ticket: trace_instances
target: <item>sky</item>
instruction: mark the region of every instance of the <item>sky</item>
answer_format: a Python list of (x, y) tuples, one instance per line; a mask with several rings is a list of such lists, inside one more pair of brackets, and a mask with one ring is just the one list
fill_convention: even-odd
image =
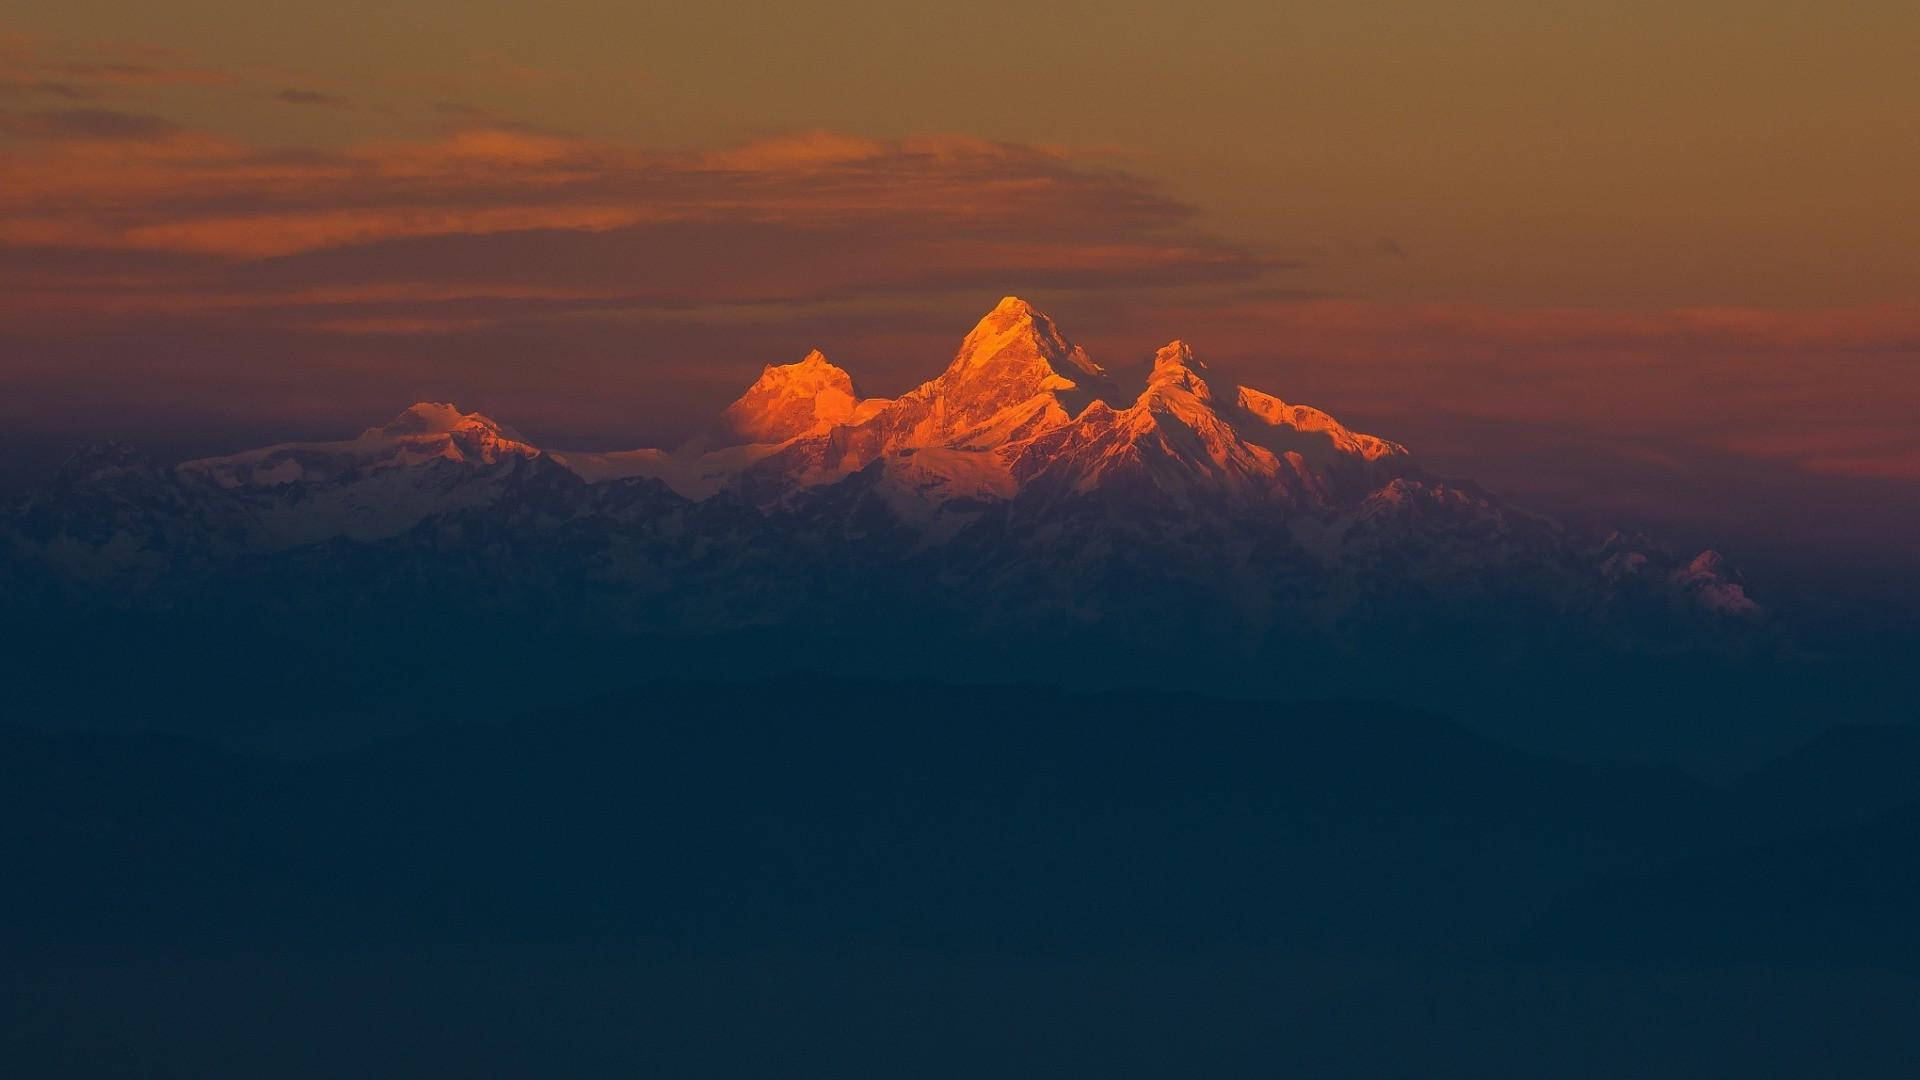
[(1741, 546), (1899, 557), (1920, 533), (1920, 7), (1905, 3), (1686, 2), (988, 3), (957, 5), (588, 2), (176, 0), (164, 6), (71, 0), (0, 15), (0, 422), (9, 444), (45, 451), (114, 436), (178, 457), (288, 438), (346, 436), (424, 398), (487, 411), (550, 447), (609, 448), (670, 443), (727, 403), (761, 368), (821, 347), (871, 394), (894, 394), (938, 372), (967, 328), (1004, 293), (1031, 299), (1109, 367), (1126, 368), (1177, 335), (1227, 375), (1406, 443), (1431, 465), (1549, 509)]

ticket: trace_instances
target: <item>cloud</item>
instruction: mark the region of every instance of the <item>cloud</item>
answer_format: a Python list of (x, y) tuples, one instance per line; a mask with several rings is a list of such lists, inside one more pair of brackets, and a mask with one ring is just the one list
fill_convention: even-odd
[(219, 86), (235, 83), (234, 76), (217, 70), (193, 67), (172, 67), (141, 63), (63, 63), (50, 65), (46, 69), (62, 77), (87, 83), (136, 87), (179, 85)]
[(0, 34), (0, 91), (44, 93), (76, 100), (98, 97), (103, 89), (116, 89), (185, 86), (211, 87), (231, 85), (240, 81), (230, 73), (194, 64), (176, 50), (136, 44), (86, 48), (59, 47), (32, 35)]
[(790, 136), (713, 151), (660, 153), (617, 142), (481, 127), (430, 140), (378, 142), (330, 152), (285, 152), (170, 129), (156, 118), (79, 111), (20, 115), (19, 130), (40, 136), (145, 137), (118, 150), (53, 143), (0, 164), (0, 243), (41, 249), (213, 256), (222, 267), (167, 292), (67, 293), (63, 303), (205, 307), (217, 298), (252, 309), (273, 289), (293, 307), (313, 288), (334, 284), (428, 283), (493, 298), (501, 285), (566, 283), (586, 306), (746, 303), (947, 288), (1013, 275), (1068, 286), (1244, 279), (1257, 276), (1271, 265), (1255, 254), (1192, 229), (1193, 210), (1136, 177), (1023, 146), (952, 136), (879, 141), (824, 132)]
[(1920, 447), (1909, 447), (1892, 453), (1855, 457), (1814, 457), (1801, 461), (1802, 467), (1810, 471), (1851, 477), (1920, 480)]
[(1884, 421), (1900, 419), (1873, 411), (1861, 411), (1850, 424), (1774, 424), (1753, 432), (1730, 434), (1721, 440), (1722, 447), (1745, 456), (1788, 463), (1805, 472), (1868, 478), (1895, 478), (1920, 480), (1920, 425)]
[(29, 80), (0, 77), (0, 94), (15, 97), (42, 95), (61, 98), (70, 101), (88, 100), (99, 95), (93, 90), (70, 83), (47, 79)]
[(349, 108), (351, 103), (342, 97), (317, 91), (293, 88), (280, 89), (274, 96), (274, 100), (286, 104), (302, 106), (312, 106), (336, 108)]
[(173, 125), (161, 117), (106, 109), (81, 109), (22, 111), (0, 111), (0, 134), (31, 139), (144, 140), (157, 138), (173, 130)]

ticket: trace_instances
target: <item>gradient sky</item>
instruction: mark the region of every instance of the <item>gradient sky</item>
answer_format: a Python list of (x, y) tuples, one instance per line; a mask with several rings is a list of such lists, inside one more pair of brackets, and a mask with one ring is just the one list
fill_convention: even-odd
[(773, 363), (821, 346), (873, 393), (894, 393), (937, 372), (970, 322), (1007, 291), (1033, 299), (1110, 366), (1127, 366), (1179, 335), (1232, 376), (1406, 442), (1431, 463), (1549, 507), (1740, 542), (1910, 551), (1920, 526), (1920, 6), (1891, 2), (1160, 4), (692, 4), (177, 0), (164, 6), (71, 0), (0, 19), (0, 419), (18, 442), (49, 446), (120, 434), (178, 454), (354, 431), (426, 396), (487, 410), (549, 445), (612, 447), (671, 441)]

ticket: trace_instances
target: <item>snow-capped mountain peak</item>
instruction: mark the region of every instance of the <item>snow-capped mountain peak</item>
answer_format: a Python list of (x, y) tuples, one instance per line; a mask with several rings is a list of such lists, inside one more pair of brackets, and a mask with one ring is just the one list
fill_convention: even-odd
[(829, 362), (818, 349), (810, 351), (801, 361), (791, 364), (765, 367), (759, 379), (722, 414), (721, 435), (732, 443), (781, 443), (808, 432), (854, 421), (862, 404), (850, 374)]
[(510, 429), (491, 418), (478, 413), (465, 413), (451, 403), (422, 401), (410, 406), (386, 424), (370, 429), (363, 433), (363, 437), (379, 436), (400, 437), (404, 436), (444, 434), (463, 429), (483, 430), (519, 441), (520, 437)]
[(511, 429), (480, 413), (462, 413), (455, 405), (437, 402), (418, 402), (385, 424), (367, 429), (351, 440), (285, 443), (230, 455), (188, 461), (177, 467), (184, 473), (202, 476), (224, 487), (274, 487), (299, 482), (326, 482), (351, 474), (360, 474), (440, 460), (476, 465), (491, 465), (513, 458), (532, 458), (541, 452)]
[(1148, 381), (1148, 389), (1165, 388), (1182, 390), (1203, 401), (1210, 401), (1214, 395), (1205, 377), (1208, 367), (1196, 357), (1191, 347), (1185, 341), (1175, 340), (1157, 351)]
[(1008, 296), (984, 316), (965, 337), (958, 352), (943, 377), (951, 387), (964, 381), (968, 372), (996, 366), (1026, 368), (1036, 363), (1044, 365), (1051, 374), (1068, 381), (1105, 379), (1105, 371), (1061, 333), (1052, 319), (1017, 297)]
[(1018, 297), (1006, 297), (967, 334), (950, 365), (937, 377), (901, 397), (873, 418), (887, 449), (950, 446), (984, 449), (1067, 423), (1092, 401), (1112, 396), (1114, 387), (1106, 372), (1061, 332), (1051, 319)]

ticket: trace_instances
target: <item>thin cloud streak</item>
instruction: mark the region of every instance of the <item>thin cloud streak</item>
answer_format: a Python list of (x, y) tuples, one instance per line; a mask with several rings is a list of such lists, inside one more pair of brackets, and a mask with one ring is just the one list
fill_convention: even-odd
[(79, 49), (55, 47), (52, 43), (32, 35), (0, 33), (0, 90), (37, 91), (75, 99), (97, 97), (104, 91), (186, 86), (224, 87), (238, 84), (240, 80), (231, 73), (195, 64), (173, 49), (148, 45), (125, 45)]
[(636, 305), (776, 301), (871, 290), (952, 288), (990, 274), (1029, 273), (1064, 287), (1103, 281), (1124, 284), (1253, 278), (1273, 265), (1253, 253), (1191, 230), (1193, 210), (1124, 172), (1090, 167), (1032, 148), (953, 136), (884, 141), (814, 132), (705, 153), (659, 153), (619, 143), (478, 128), (435, 140), (370, 144), (338, 152), (268, 151), (189, 131), (112, 148), (95, 141), (44, 145), (0, 165), (0, 242), (17, 249), (214, 256), (222, 266), (150, 295), (105, 288), (52, 289), (40, 301), (65, 308), (258, 307), (262, 288), (471, 282), (475, 298), (497, 295), (500, 284), (570, 285), (592, 302), (623, 296)]
[(273, 95), (274, 99), (280, 103), (298, 106), (308, 106), (334, 108), (348, 108), (352, 105), (347, 99), (331, 94), (306, 89), (286, 88)]
[(160, 137), (173, 130), (172, 124), (158, 116), (94, 108), (57, 110), (0, 110), (0, 135), (32, 140), (148, 140)]

